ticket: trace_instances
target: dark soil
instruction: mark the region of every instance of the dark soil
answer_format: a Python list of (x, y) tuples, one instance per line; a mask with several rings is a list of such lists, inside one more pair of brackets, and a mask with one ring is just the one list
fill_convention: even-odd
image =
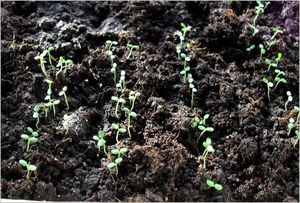
[[(34, 2), (1, 2), (1, 68), (1, 188), (2, 198), (62, 201), (273, 201), (299, 201), (299, 151), (292, 146), (294, 131), (287, 137), (287, 120), (294, 115), (292, 107), (299, 104), (299, 51), (299, 2), (271, 2), (265, 13), (257, 22), (261, 32), (253, 38), (247, 24), (253, 20), (256, 2)], [(26, 154), (26, 143), (19, 138), (28, 126), (35, 127), (35, 121), (32, 115), (34, 105), (43, 101), (48, 89), (38, 63), (33, 58), (49, 46), (55, 47), (54, 57), (64, 56), (74, 61), (74, 69), (54, 83), (54, 95), (58, 93), (64, 85), (68, 86), (70, 109), (66, 110), (64, 102), (60, 103), (55, 117), (50, 113), (48, 120), (41, 118), (39, 141)], [(139, 116), (133, 120), (132, 139), (122, 135), (118, 144), (110, 127), (112, 122), (117, 122), (113, 115), (115, 103), (111, 99), (116, 90), (110, 70), (110, 62), (105, 50), (105, 40), (116, 40), (119, 44), (116, 50), (118, 70), (126, 70), (127, 90), (140, 90), (142, 95), (137, 101), (135, 109)], [(287, 83), (278, 87), (275, 92), (271, 92), (271, 103), (266, 96), (266, 87), (261, 81), (263, 77), (274, 78), (274, 74), (267, 70), (264, 60), (259, 60), (259, 50), (248, 54), (245, 50), (248, 45), (261, 43), (270, 38), (271, 28), (279, 26), (286, 31), (279, 38), (279, 43), (266, 53), (266, 57), (274, 57), (279, 51), (284, 55), (280, 68), (285, 71)], [(190, 108), (189, 93), (179, 73), (182, 67), (175, 50), (178, 40), (174, 34), (182, 21), (193, 27), (186, 39), (191, 43), (191, 71), (198, 89), (194, 109)], [(202, 116), (209, 113), (208, 125), (214, 127), (215, 131), (202, 137), (201, 144), (209, 134), (216, 152), (208, 156), (207, 170), (199, 170), (199, 157), (204, 149), (196, 144), (198, 131), (189, 126), (196, 113)], [(92, 137), (102, 128), (106, 131), (109, 150), (120, 147), (127, 147), (129, 151), (120, 167), (120, 174), (116, 178), (106, 166), (113, 158), (99, 154)], [(84, 122), (72, 137), (64, 135), (62, 124), (64, 114), (75, 115)], [(25, 170), (18, 164), (19, 159), (29, 160), (38, 167), (36, 171), (29, 180), (25, 180)], [(126, 61), (126, 43), (140, 44), (141, 48), (130, 59)], [(283, 109), (287, 90), (291, 91), (294, 99), (287, 112)], [(206, 186), (207, 178), (223, 185), (223, 191), (217, 191)], [(123, 114), (121, 120), (125, 126), (126, 122)]]

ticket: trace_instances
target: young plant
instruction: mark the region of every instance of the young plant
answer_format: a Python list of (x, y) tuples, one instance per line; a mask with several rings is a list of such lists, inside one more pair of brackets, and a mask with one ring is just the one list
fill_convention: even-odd
[(122, 92), (125, 90), (125, 71), (123, 70), (122, 69), (120, 79), (118, 83), (117, 82), (116, 87), (120, 88)]
[(30, 127), (27, 127), (27, 131), (29, 132), (29, 135), (25, 134), (22, 134), (21, 137), (23, 140), (27, 141), (27, 146), (26, 150), (28, 153), (29, 149), (30, 145), (31, 145), (37, 142), (38, 140), (38, 133), (36, 131), (32, 131), (34, 130)]
[(268, 65), (268, 71), (269, 71), (271, 67), (276, 68), (277, 68), (278, 64), (277, 66), (277, 63), (271, 61), (273, 60), (266, 58), (265, 61), (266, 65)]
[(181, 30), (183, 35), (184, 40), (185, 38), (187, 33), (190, 32), (191, 32), (191, 26), (186, 26), (182, 21), (181, 24), (180, 24), (182, 28)]
[(37, 119), (36, 120), (36, 128), (38, 128), (38, 125), (40, 121), (40, 115), (39, 115), (41, 107), (40, 104), (38, 104), (34, 106), (34, 109), (33, 118)]
[(107, 40), (106, 43), (106, 47), (108, 48), (107, 53), (110, 57), (111, 63), (111, 73), (115, 74), (114, 75), (114, 81), (116, 84), (116, 69), (117, 65), (114, 61), (115, 57), (113, 54), (113, 46), (115, 46), (119, 43), (116, 41)]
[(300, 138), (300, 134), (299, 129), (296, 129), (295, 132), (296, 136), (294, 137), (294, 141), (295, 139), (293, 146), (294, 144), (294, 148), (296, 148), (297, 143), (298, 143)]
[(288, 137), (290, 135), (291, 131), (295, 126), (295, 122), (294, 118), (290, 118), (289, 120), (288, 127)]
[(67, 109), (69, 109), (69, 106), (67, 97), (66, 93), (67, 89), (67, 86), (64, 86), (62, 90), (59, 92), (59, 96), (64, 96), (64, 99), (67, 106)]
[(103, 130), (99, 130), (98, 133), (98, 135), (94, 135), (93, 138), (96, 142), (97, 140), (97, 146), (99, 150), (99, 152), (101, 152), (101, 148), (103, 148), (103, 150), (107, 157), (107, 154), (108, 156), (106, 149), (106, 145), (105, 134)]
[(48, 76), (45, 66), (46, 60), (43, 58), (46, 56), (47, 52), (47, 50), (43, 51), (40, 55), (37, 56), (36, 55), (34, 59), (39, 61), (40, 63), (40, 67), (42, 71), (46, 78), (48, 77)]
[(131, 106), (130, 111), (132, 111), (134, 107), (136, 99), (141, 96), (140, 92), (138, 92), (130, 91), (129, 96), (129, 98)]
[(190, 57), (186, 56), (186, 54), (182, 53), (181, 54), (181, 59), (185, 60), (184, 61), (184, 65), (183, 70), (179, 73), (183, 75), (184, 75), (184, 84), (185, 82), (187, 77), (187, 73), (190, 69), (190, 67), (186, 64), (190, 61)]
[(211, 146), (212, 142), (211, 140), (209, 137), (205, 139), (207, 140), (203, 142), (203, 145), (205, 149), (202, 155), (203, 161), (203, 167), (205, 170), (206, 166), (206, 159), (208, 155), (208, 153), (214, 153), (215, 150), (214, 149), (212, 145)]
[(249, 26), (252, 30), (252, 37), (253, 37), (260, 31), (253, 25), (249, 24)]
[[(40, 106), (43, 111), (45, 115), (45, 118), (47, 118), (48, 114), (49, 107), (45, 106), (45, 103), (41, 103)], [(47, 96), (48, 96), (48, 95), (47, 94)]]
[(263, 14), (265, 10), (270, 3), (271, 2), (267, 2), (264, 4), (260, 1), (262, 0), (256, 0), (257, 4), (257, 6), (255, 8), (255, 14), (256, 14), (253, 21), (253, 25), (255, 26), (256, 24), (257, 18), (258, 20), (259, 15)]
[(73, 61), (69, 59), (65, 60), (63, 56), (60, 56), (59, 61), (56, 67), (60, 68), (59, 69), (57, 73), (56, 71), (56, 80), (58, 76), (62, 71), (63, 73), (63, 75), (65, 78), (67, 70), (71, 68), (73, 64)]
[(129, 44), (128, 42), (127, 46), (129, 53), (127, 57), (128, 60), (132, 54), (133, 49), (134, 50), (138, 50), (140, 47), (137, 45)]
[(270, 102), (270, 89), (275, 85), (271, 82), (269, 82), (267, 78), (263, 78), (263, 80), (262, 80), (267, 86), (267, 95)]
[(208, 180), (206, 182), (207, 186), (211, 188), (215, 188), (216, 190), (221, 191), (223, 188), (223, 186), (219, 184), (212, 182), (214, 181)]
[(125, 133), (126, 131), (126, 129), (125, 128), (121, 128), (120, 129), (119, 124), (116, 124), (114, 123), (110, 126), (117, 131), (116, 136), (116, 141), (119, 142), (119, 141), (118, 137), (120, 133)]
[(276, 42), (275, 37), (279, 34), (283, 34), (283, 31), (279, 28), (272, 28), (273, 35), (272, 36), (268, 42), (267, 41), (268, 48), (271, 48)]
[(288, 92), (286, 93), (288, 97), (287, 101), (285, 103), (285, 110), (287, 111), (288, 102), (289, 104), (293, 99), (293, 98), (290, 91), (286, 91)]
[(280, 76), (284, 76), (285, 74), (284, 72), (278, 69), (276, 69), (275, 72), (277, 74), (274, 80), (274, 82), (276, 82), (274, 89), (275, 90), (280, 83), (284, 83), (285, 84), (287, 83), (286, 79), (280, 77)]
[(246, 47), (246, 51), (249, 53), (257, 46), (254, 45), (249, 46), (247, 49)]
[(119, 105), (121, 102), (121, 108), (122, 110), (122, 106), (126, 103), (126, 100), (122, 98), (119, 98), (115, 96), (112, 96), (111, 98), (112, 100), (117, 102), (115, 110), (115, 117), (118, 118), (118, 113)]
[(57, 106), (60, 102), (60, 100), (52, 99), (51, 99), (50, 95), (47, 95), (45, 98), (46, 101), (47, 99), (47, 103), (43, 104), (46, 106), (44, 107), (51, 108), (53, 109), (53, 113), (55, 117), (56, 111), (56, 104)]
[(190, 73), (188, 73), (188, 76), (189, 88), (191, 91), (191, 108), (193, 108), (194, 100), (194, 95), (197, 91), (197, 90), (194, 85), (193, 82), (192, 74)]
[(206, 125), (206, 121), (209, 117), (209, 114), (205, 114), (203, 118), (204, 119), (199, 120), (201, 119), (197, 116), (196, 115), (191, 125), (192, 128), (194, 128), (198, 126), (199, 125)]
[(264, 44), (259, 44), (260, 52), (260, 61), (262, 57), (262, 54), (263, 56), (266, 52), (266, 51), (263, 45)]
[(114, 77), (114, 81), (116, 84), (116, 71), (117, 63), (114, 62), (115, 56), (114, 55), (110, 55), (111, 63), (111, 73), (113, 73)]
[(35, 165), (31, 165), (30, 162), (28, 162), (24, 160), (20, 159), (22, 160), (19, 160), (19, 164), (23, 167), (25, 167), (27, 171), (26, 179), (29, 180), (30, 176), (32, 172), (36, 171), (36, 167)]
[(278, 67), (279, 62), (282, 60), (282, 53), (278, 53), (277, 56), (277, 58), (275, 60)]
[(49, 97), (51, 97), (52, 91), (52, 89), (53, 81), (49, 79), (45, 79), (44, 81), (48, 84), (47, 95), (49, 95)]
[(47, 52), (49, 62), (51, 65), (52, 67), (52, 60), (51, 51), (55, 50), (54, 49), (53, 47), (50, 47), (46, 50)]
[(113, 55), (113, 50), (112, 50), (114, 45), (115, 46), (119, 43), (116, 41), (107, 40), (106, 43), (106, 47), (108, 48), (107, 53), (110, 57), (111, 56)]
[(110, 169), (113, 169), (114, 167), (115, 171), (115, 175), (118, 176), (119, 170), (118, 172), (118, 167), (123, 160), (123, 158), (121, 156), (128, 152), (128, 149), (126, 148), (123, 148), (119, 149), (115, 149), (111, 150), (111, 152), (112, 154), (117, 156), (118, 157), (114, 160), (115, 161), (110, 163), (106, 166)]
[(197, 145), (202, 135), (206, 132), (213, 132), (214, 130), (214, 128), (212, 127), (206, 127), (203, 125), (198, 125), (198, 128), (201, 132), (198, 137), (197, 140)]
[(125, 107), (124, 109), (123, 109), (126, 114), (127, 118), (127, 129), (130, 139), (131, 137), (131, 131), (130, 133), (131, 123), (130, 124), (131, 120), (130, 118), (132, 117), (134, 118), (138, 115), (136, 113), (131, 110), (129, 110), (129, 109)]
[(300, 110), (300, 108), (298, 106), (294, 106), (294, 111), (298, 112), (297, 113), (296, 124), (299, 124)]

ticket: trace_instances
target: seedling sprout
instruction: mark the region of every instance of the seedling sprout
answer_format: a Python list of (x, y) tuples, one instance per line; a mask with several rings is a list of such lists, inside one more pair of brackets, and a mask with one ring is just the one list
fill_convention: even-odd
[(119, 142), (119, 141), (118, 137), (120, 133), (125, 133), (126, 131), (126, 129), (125, 128), (121, 128), (120, 129), (119, 124), (112, 123), (111, 127), (113, 127), (111, 128), (117, 130), (116, 139), (117, 142)]
[(219, 184), (212, 182), (214, 181), (208, 180), (207, 179), (206, 183), (208, 187), (213, 188), (214, 188), (219, 191), (223, 190), (223, 186)]
[(27, 141), (27, 146), (26, 150), (28, 153), (29, 149), (30, 145), (31, 145), (37, 142), (38, 140), (38, 133), (36, 131), (32, 131), (34, 130), (30, 127), (27, 127), (27, 131), (29, 132), (29, 136), (28, 134), (22, 134), (21, 137), (23, 140)]
[(132, 54), (133, 50), (137, 50), (141, 47), (137, 46), (139, 45), (127, 44), (127, 46), (129, 53), (127, 57), (128, 60)]
[(130, 138), (131, 138), (131, 134), (130, 130), (131, 126), (131, 119), (130, 119), (131, 117), (135, 118), (137, 115), (136, 113), (131, 110), (129, 110), (129, 109), (125, 107), (124, 109), (123, 109), (126, 114), (127, 118), (127, 130)]
[(40, 108), (41, 108), (39, 104), (38, 104), (34, 106), (34, 109), (33, 118), (37, 119), (36, 120), (36, 128), (38, 128), (38, 125), (40, 121), (40, 114), (39, 116)]
[(30, 162), (28, 162), (24, 160), (20, 159), (22, 160), (19, 160), (19, 162), (21, 166), (26, 168), (27, 172), (26, 178), (28, 181), (32, 172), (36, 171), (36, 167), (35, 165), (31, 165)]
[(67, 109), (69, 109), (69, 106), (67, 97), (66, 93), (67, 89), (67, 86), (64, 86), (62, 90), (59, 92), (59, 96), (64, 96), (64, 99), (67, 106)]
[(271, 82), (269, 82), (267, 78), (263, 78), (263, 82), (267, 85), (267, 95), (270, 102), (270, 89), (275, 85)]
[(289, 104), (293, 99), (293, 98), (290, 91), (286, 91), (288, 92), (286, 93), (288, 97), (287, 101), (285, 103), (285, 110), (287, 111), (288, 102)]
[(108, 155), (106, 149), (106, 145), (105, 134), (103, 130), (99, 130), (98, 133), (98, 135), (94, 135), (93, 138), (96, 142), (97, 140), (97, 146), (99, 150), (99, 152), (101, 152), (101, 148), (103, 148), (104, 153), (107, 155)]
[(214, 149), (212, 145), (210, 144), (212, 144), (211, 137), (210, 139), (209, 137), (205, 139), (207, 140), (203, 142), (203, 145), (205, 149), (202, 155), (203, 161), (203, 167), (205, 170), (206, 166), (206, 159), (208, 155), (208, 153), (214, 153), (215, 150)]
[(111, 150), (111, 152), (112, 154), (117, 156), (117, 157), (114, 162), (109, 163), (107, 166), (109, 169), (113, 169), (114, 167), (115, 171), (115, 175), (118, 176), (119, 172), (118, 167), (123, 160), (123, 158), (121, 156), (129, 151), (128, 150), (127, 148), (122, 148), (120, 149), (115, 149)]
[(118, 118), (118, 113), (119, 105), (121, 102), (121, 109), (122, 107), (126, 102), (126, 100), (122, 98), (119, 98), (115, 96), (112, 96), (111, 98), (112, 100), (117, 102), (115, 110), (115, 117)]
[(47, 50), (44, 51), (39, 55), (34, 58), (34, 59), (39, 61), (40, 63), (40, 67), (42, 71), (46, 78), (47, 77), (48, 77), (45, 66), (46, 60), (43, 58), (46, 56), (47, 52)]
[(289, 120), (288, 127), (288, 137), (290, 135), (291, 131), (295, 126), (295, 122), (294, 118), (290, 118)]
[(275, 83), (276, 81), (276, 84), (274, 88), (274, 91), (280, 83), (285, 83), (283, 84), (287, 83), (286, 79), (280, 77), (280, 76), (284, 76), (286, 74), (284, 72), (278, 69), (276, 69), (275, 72), (277, 74), (274, 80)]

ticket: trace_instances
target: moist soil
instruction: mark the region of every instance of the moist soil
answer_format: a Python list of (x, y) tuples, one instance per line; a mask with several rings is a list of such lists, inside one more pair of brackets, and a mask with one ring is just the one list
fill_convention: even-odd
[[(254, 38), (248, 24), (253, 21), (256, 2), (6, 2), (2, 1), (1, 54), (1, 187), (2, 198), (17, 199), (64, 201), (299, 201), (299, 162), (298, 147), (293, 147), (294, 129), (288, 137), (287, 126), (289, 118), (296, 116), (292, 106), (299, 105), (298, 59), (299, 41), (299, 2), (272, 2), (256, 23), (260, 31)], [(56, 116), (50, 111), (46, 120), (43, 116), (38, 129), (39, 139), (26, 153), (26, 144), (20, 136), (28, 126), (35, 128), (35, 120), (32, 116), (34, 105), (44, 101), (48, 87), (35, 57), (50, 46), (54, 47), (53, 56), (57, 61), (60, 56), (73, 60), (74, 66), (64, 77), (59, 76), (53, 86), (53, 94), (57, 95), (63, 86), (67, 86), (70, 108), (66, 109), (63, 98), (58, 106)], [(122, 113), (119, 120), (114, 117), (115, 102), (111, 100), (111, 95), (120, 96), (121, 92), (117, 90), (110, 69), (110, 61), (105, 48), (106, 39), (118, 41), (115, 51), (119, 79), (121, 70), (126, 70), (126, 96), (130, 90), (137, 90), (141, 92), (134, 109), (138, 116), (132, 120), (131, 138), (126, 134), (121, 134), (119, 143), (115, 142), (115, 133), (110, 127), (113, 122), (126, 126), (126, 116)], [(179, 40), (174, 33), (180, 29), (181, 21), (193, 27), (186, 40), (191, 44), (189, 52), (191, 72), (198, 91), (195, 96), (194, 108), (190, 108), (190, 95), (188, 87), (179, 73), (182, 69), (182, 62), (177, 58), (176, 47)], [(100, 128), (105, 130), (108, 150), (127, 146), (129, 150), (119, 168), (119, 176), (105, 166), (115, 158), (99, 152), (92, 138)], [(282, 52), (283, 58), (279, 68), (285, 72), (286, 84), (280, 84), (276, 90), (271, 92), (269, 103), (262, 77), (273, 79), (275, 74), (267, 69), (263, 59), (274, 57), (278, 52)], [(277, 38), (279, 42), (260, 59), (257, 48), (249, 54), (244, 50), (251, 45), (263, 43), (272, 36), (272, 26), (284, 28), (284, 33)], [(197, 145), (198, 130), (189, 127), (195, 115), (203, 116), (209, 114), (207, 125), (214, 128), (214, 132), (205, 134)], [(215, 153), (208, 155), (206, 170), (199, 168), (202, 161), (199, 157), (203, 152), (202, 142), (209, 136), (212, 140)], [(22, 158), (37, 166), (37, 171), (26, 181), (25, 170), (17, 163)], [(73, 116), (77, 119), (70, 132), (66, 135), (63, 126), (64, 114)], [(140, 44), (140, 49), (127, 59), (127, 43)], [(207, 179), (223, 185), (223, 191), (218, 191), (206, 186)], [(288, 89), (294, 98), (285, 112), (284, 105)], [(56, 68), (46, 63), (46, 70), (54, 77)]]

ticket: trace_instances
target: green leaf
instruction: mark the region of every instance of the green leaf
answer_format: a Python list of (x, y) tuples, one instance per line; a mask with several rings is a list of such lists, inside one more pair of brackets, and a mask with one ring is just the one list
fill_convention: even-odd
[(100, 147), (101, 147), (105, 145), (106, 141), (104, 139), (100, 139), (97, 144), (99, 148)]
[(37, 112), (40, 110), (40, 104), (39, 106), (38, 104), (34, 106), (34, 111)]
[(205, 149), (209, 146), (207, 142), (203, 142), (203, 145)]
[(29, 138), (31, 144), (33, 144), (37, 142), (39, 140), (35, 137), (30, 137), (32, 138)]
[(133, 117), (136, 117), (138, 115), (134, 112), (132, 112), (129, 114)]
[(211, 138), (207, 137), (209, 138), (206, 138), (206, 143), (209, 145), (213, 144), (212, 143), (212, 142)]
[(207, 180), (206, 183), (209, 187), (214, 187), (215, 183), (213, 181), (209, 180)]
[(21, 159), (22, 160), (19, 160), (20, 165), (24, 167), (28, 166), (27, 165), (27, 162), (26, 161)]
[(198, 128), (202, 131), (204, 131), (206, 129), (203, 125), (199, 125)]
[(55, 100), (53, 103), (56, 105), (60, 103), (60, 100)]
[(29, 168), (30, 171), (35, 171), (36, 170), (36, 166), (34, 165), (30, 165)]
[(100, 139), (96, 136), (93, 136), (93, 139), (97, 141)]
[(123, 112), (124, 110), (127, 114), (131, 112), (130, 111), (126, 106), (124, 109), (123, 107)]
[(114, 129), (119, 129), (119, 125), (114, 123), (110, 126)]
[(28, 140), (29, 136), (25, 134), (22, 134), (21, 137), (22, 139), (27, 140)]
[(209, 118), (209, 114), (205, 114), (204, 117), (204, 119), (208, 119)]
[(125, 128), (121, 128), (119, 129), (121, 133), (125, 133), (126, 131), (126, 129)]
[(98, 136), (101, 138), (102, 138), (106, 135), (105, 134), (103, 130), (99, 130), (98, 132)]
[(123, 154), (129, 151), (128, 150), (127, 148), (121, 148), (120, 150), (121, 154)]
[(113, 155), (118, 155), (119, 154), (119, 150), (117, 149), (112, 149), (111, 152)]
[(114, 101), (118, 101), (118, 97), (114, 96), (113, 96), (110, 98)]
[(206, 130), (209, 132), (213, 132), (214, 130), (215, 129), (211, 127), (207, 127)]
[(28, 132), (32, 133), (33, 131), (34, 130), (30, 127), (27, 127)]
[(68, 86), (64, 86), (62, 90), (62, 91), (66, 92), (68, 88), (66, 87)]
[(126, 100), (122, 98), (120, 98), (119, 101), (120, 103), (125, 104), (126, 102)]
[(39, 114), (36, 112), (33, 113), (33, 118), (38, 118)]
[(116, 159), (115, 162), (116, 164), (120, 164), (123, 160), (124, 159), (120, 157)]
[(183, 70), (179, 72), (181, 73), (179, 74), (184, 75), (186, 71), (184, 70)]
[(114, 162), (110, 162), (112, 163), (107, 164), (107, 166), (110, 170), (111, 169), (115, 167), (115, 163)]
[(212, 145), (208, 145), (207, 150), (209, 152), (214, 152), (214, 147), (213, 149)]
[(38, 133), (36, 131), (32, 133), (32, 136), (37, 137), (38, 137)]
[(215, 184), (214, 187), (216, 190), (221, 191), (223, 188), (223, 186), (219, 184)]
[(141, 95), (141, 93), (140, 92), (136, 92), (135, 95), (136, 97), (140, 97)]

